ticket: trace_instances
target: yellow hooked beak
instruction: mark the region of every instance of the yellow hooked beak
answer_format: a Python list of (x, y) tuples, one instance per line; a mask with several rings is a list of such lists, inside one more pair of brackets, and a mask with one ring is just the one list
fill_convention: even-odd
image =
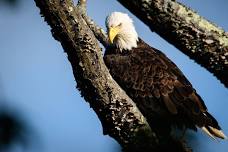
[(120, 27), (118, 26), (114, 27), (111, 27), (108, 32), (109, 39), (112, 44), (113, 44), (113, 42), (116, 36), (119, 32), (120, 31)]

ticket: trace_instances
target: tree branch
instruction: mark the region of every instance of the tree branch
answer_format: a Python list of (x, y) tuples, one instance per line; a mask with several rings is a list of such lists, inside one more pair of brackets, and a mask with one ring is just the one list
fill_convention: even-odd
[[(104, 134), (107, 134), (114, 138), (121, 144), (125, 151), (138, 152), (145, 151), (143, 152), (158, 151), (157, 149), (159, 141), (156, 136), (156, 135), (151, 129), (147, 122), (134, 103), (125, 93), (111, 77), (103, 61), (101, 51), (97, 41), (92, 32), (87, 26), (80, 13), (81, 9), (74, 7), (72, 0), (35, 0), (36, 4), (40, 9), (41, 13), (45, 18), (45, 20), (51, 27), (52, 34), (56, 40), (60, 41), (66, 53), (71, 64), (74, 75), (77, 82), (77, 88), (81, 91), (81, 95), (88, 101), (98, 116), (103, 126)], [(81, 0), (79, 4), (82, 5), (86, 0)]]
[(80, 13), (83, 18), (88, 26), (91, 30), (99, 42), (101, 42), (102, 45), (106, 48), (109, 44), (108, 38), (106, 32), (100, 27), (87, 15), (86, 6), (87, 0), (79, 0), (78, 4), (76, 7), (77, 10), (80, 10)]
[(227, 88), (228, 86), (228, 35), (220, 28), (214, 24), (208, 21), (200, 16), (195, 12), (181, 4), (172, 0), (118, 0), (118, 1), (149, 26), (152, 31), (154, 31), (170, 43), (172, 44), (196, 62), (204, 67), (209, 71), (215, 75)]
[(105, 48), (109, 45), (109, 41), (108, 40), (107, 35), (103, 29), (97, 25), (96, 24), (90, 17), (85, 14), (87, 13), (83, 13), (82, 16), (83, 18), (86, 22), (89, 27), (93, 32), (95, 36), (101, 43)]

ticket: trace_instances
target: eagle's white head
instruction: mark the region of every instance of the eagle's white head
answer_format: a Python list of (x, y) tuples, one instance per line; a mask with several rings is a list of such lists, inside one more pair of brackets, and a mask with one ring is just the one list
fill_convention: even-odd
[(112, 44), (113, 44), (122, 51), (123, 50), (130, 50), (135, 47), (137, 47), (138, 35), (133, 24), (133, 21), (127, 14), (119, 12), (112, 12), (106, 19), (106, 25), (108, 32), (109, 39)]

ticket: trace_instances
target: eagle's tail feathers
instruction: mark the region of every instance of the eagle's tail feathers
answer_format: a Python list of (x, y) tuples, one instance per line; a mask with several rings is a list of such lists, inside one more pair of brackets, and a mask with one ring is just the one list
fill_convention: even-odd
[(216, 137), (223, 139), (227, 139), (227, 137), (222, 131), (222, 130), (209, 126), (204, 126), (200, 128), (209, 136), (215, 140), (216, 140)]

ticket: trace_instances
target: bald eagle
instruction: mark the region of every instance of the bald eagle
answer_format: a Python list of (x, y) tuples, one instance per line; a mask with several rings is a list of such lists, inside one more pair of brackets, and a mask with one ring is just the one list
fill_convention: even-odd
[(106, 49), (104, 57), (105, 63), (114, 79), (134, 101), (142, 113), (147, 119), (152, 128), (160, 134), (166, 135), (170, 133), (173, 126), (180, 128), (189, 128), (196, 131), (197, 127), (202, 129), (207, 134), (213, 138), (217, 137), (220, 138), (225, 139), (226, 137), (215, 118), (208, 112), (205, 104), (201, 97), (196, 92), (196, 91), (177, 66), (160, 51), (150, 46), (139, 38), (134, 26), (131, 18), (126, 14), (119, 12), (114, 12), (106, 18), (106, 25), (110, 42), (111, 45)]

